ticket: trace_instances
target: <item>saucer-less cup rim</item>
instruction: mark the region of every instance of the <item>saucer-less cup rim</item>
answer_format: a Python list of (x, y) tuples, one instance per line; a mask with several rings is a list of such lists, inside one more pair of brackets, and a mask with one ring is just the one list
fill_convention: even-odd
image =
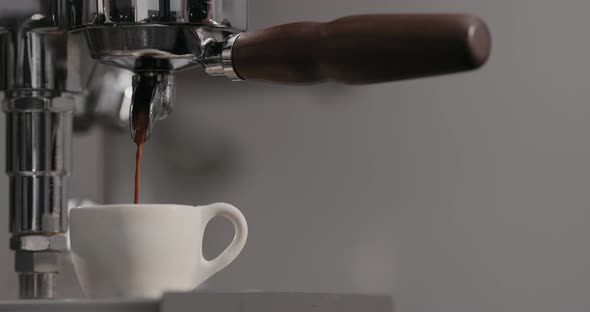
[[(160, 208), (165, 209), (199, 209), (211, 205), (194, 206), (190, 205), (172, 204), (137, 204), (128, 203), (124, 204), (113, 204), (97, 205), (93, 205), (77, 207), (70, 209), (70, 214), (99, 209), (101, 210), (108, 209), (116, 210), (121, 209), (136, 209), (141, 211), (146, 209), (156, 209)], [(228, 205), (233, 207), (232, 205), (224, 203), (214, 203), (213, 205)]]
[[(71, 226), (74, 226), (76, 215), (83, 215), (100, 211), (119, 211), (127, 213), (144, 213), (150, 210), (156, 210), (160, 209), (168, 211), (173, 210), (192, 210), (197, 209), (201, 211), (200, 225), (203, 232), (211, 219), (218, 216), (226, 218), (231, 221), (234, 227), (234, 237), (227, 247), (215, 258), (211, 260), (207, 260), (201, 255), (201, 265), (209, 277), (221, 270), (231, 263), (239, 254), (243, 248), (247, 239), (248, 233), (248, 227), (244, 216), (237, 208), (232, 205), (225, 203), (214, 203), (209, 205), (196, 206), (173, 204), (120, 204), (96, 205), (73, 208), (69, 211)], [(73, 252), (75, 252), (76, 247), (74, 243), (71, 247)], [(87, 295), (92, 297), (91, 293)], [(194, 285), (195, 288), (199, 285)]]

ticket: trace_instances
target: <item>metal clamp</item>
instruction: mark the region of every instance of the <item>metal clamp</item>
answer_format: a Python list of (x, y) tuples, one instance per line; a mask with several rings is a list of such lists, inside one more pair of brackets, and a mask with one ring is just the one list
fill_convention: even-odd
[(208, 74), (212, 76), (224, 76), (229, 78), (233, 81), (241, 81), (243, 80), (237, 73), (234, 68), (232, 58), (232, 52), (234, 44), (241, 34), (237, 34), (230, 37), (224, 42), (220, 49), (215, 47), (212, 47), (213, 52), (209, 55), (203, 57), (201, 61), (206, 72)]
[(234, 68), (233, 64), (232, 55), (233, 47), (236, 41), (240, 37), (241, 33), (231, 37), (225, 42), (222, 52), (222, 65), (225, 76), (229, 78), (233, 81), (239, 81), (243, 80), (237, 73)]

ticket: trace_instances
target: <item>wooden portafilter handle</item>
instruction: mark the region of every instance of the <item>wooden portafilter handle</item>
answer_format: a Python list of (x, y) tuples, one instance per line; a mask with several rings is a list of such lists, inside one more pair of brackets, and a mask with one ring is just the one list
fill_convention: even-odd
[(240, 78), (248, 80), (259, 80), (280, 83), (310, 83), (330, 80), (350, 84), (366, 84), (415, 78), (452, 73), (476, 69), (485, 64), (490, 55), (491, 45), (491, 35), (485, 23), (477, 17), (468, 15), (416, 14), (386, 14), (384, 15), (360, 15), (341, 18), (328, 23), (302, 22), (282, 25), (258, 31), (243, 33), (235, 41), (232, 52), (232, 60), (235, 71)]

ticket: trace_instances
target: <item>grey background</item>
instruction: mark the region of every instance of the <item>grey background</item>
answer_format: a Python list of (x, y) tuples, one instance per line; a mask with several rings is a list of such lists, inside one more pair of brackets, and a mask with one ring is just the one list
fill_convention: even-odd
[[(250, 0), (250, 30), (298, 20), (329, 20), (343, 15), (378, 12), (473, 12), (485, 18), (494, 34), (494, 49), (491, 61), (482, 71), (439, 78), (362, 87), (347, 87), (330, 84), (306, 87), (289, 87), (248, 82), (237, 83), (207, 77), (197, 69), (178, 76), (178, 100), (176, 112), (158, 125), (145, 151), (142, 201), (200, 204), (223, 200), (235, 204), (245, 213), (250, 225), (249, 243), (235, 263), (209, 280), (202, 288), (221, 290), (253, 290), (353, 292), (393, 294), (397, 312), (450, 311), (590, 311), (590, 226), (590, 106), (589, 96), (590, 75), (589, 2), (585, 0), (477, 0), (360, 0)], [(126, 132), (96, 131), (86, 138), (77, 138), (73, 195), (88, 197), (107, 203), (131, 201), (134, 147)], [(11, 264), (12, 255), (7, 249), (0, 249), (1, 296), (14, 296), (15, 280)], [(208, 232), (207, 251), (212, 257), (232, 235), (225, 222), (214, 222)], [(71, 286), (75, 283), (70, 270), (61, 277)], [(7, 190), (6, 179), (0, 179), (0, 190)], [(65, 293), (78, 294), (73, 285)]]

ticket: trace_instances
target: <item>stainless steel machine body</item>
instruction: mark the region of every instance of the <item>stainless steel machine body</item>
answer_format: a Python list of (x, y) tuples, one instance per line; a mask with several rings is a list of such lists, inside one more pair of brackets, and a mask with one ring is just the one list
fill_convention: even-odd
[(6, 114), (6, 171), (10, 180), (10, 215), (11, 247), (15, 252), (15, 269), (18, 273), (21, 287), (21, 297), (54, 297), (54, 282), (66, 244), (63, 234), (67, 229), (67, 208), (68, 177), (71, 166), (71, 142), (74, 97), (67, 87), (67, 35), (63, 28), (63, 7), (55, 1), (41, 1), (27, 1), (5, 5), (0, 12), (0, 24), (3, 28), (0, 45), (0, 91), (3, 95), (3, 107)]
[(56, 275), (59, 271), (63, 255), (67, 245), (64, 234), (67, 230), (68, 177), (70, 173), (72, 153), (71, 144), (75, 111), (80, 113), (79, 127), (86, 127), (90, 121), (84, 119), (85, 109), (81, 108), (90, 102), (87, 109), (103, 106), (121, 106), (124, 92), (119, 92), (110, 99), (96, 99), (96, 93), (114, 81), (100, 78), (89, 81), (90, 75), (107, 71), (129, 85), (131, 81), (128, 73), (99, 66), (89, 55), (83, 36), (70, 35), (66, 32), (67, 8), (65, 1), (31, 0), (3, 2), (0, 13), (0, 97), (6, 117), (6, 171), (10, 181), (9, 201), (11, 238), (10, 246), (15, 252), (15, 271), (19, 274), (20, 294), (21, 298), (50, 298), (55, 296), (54, 287)]

